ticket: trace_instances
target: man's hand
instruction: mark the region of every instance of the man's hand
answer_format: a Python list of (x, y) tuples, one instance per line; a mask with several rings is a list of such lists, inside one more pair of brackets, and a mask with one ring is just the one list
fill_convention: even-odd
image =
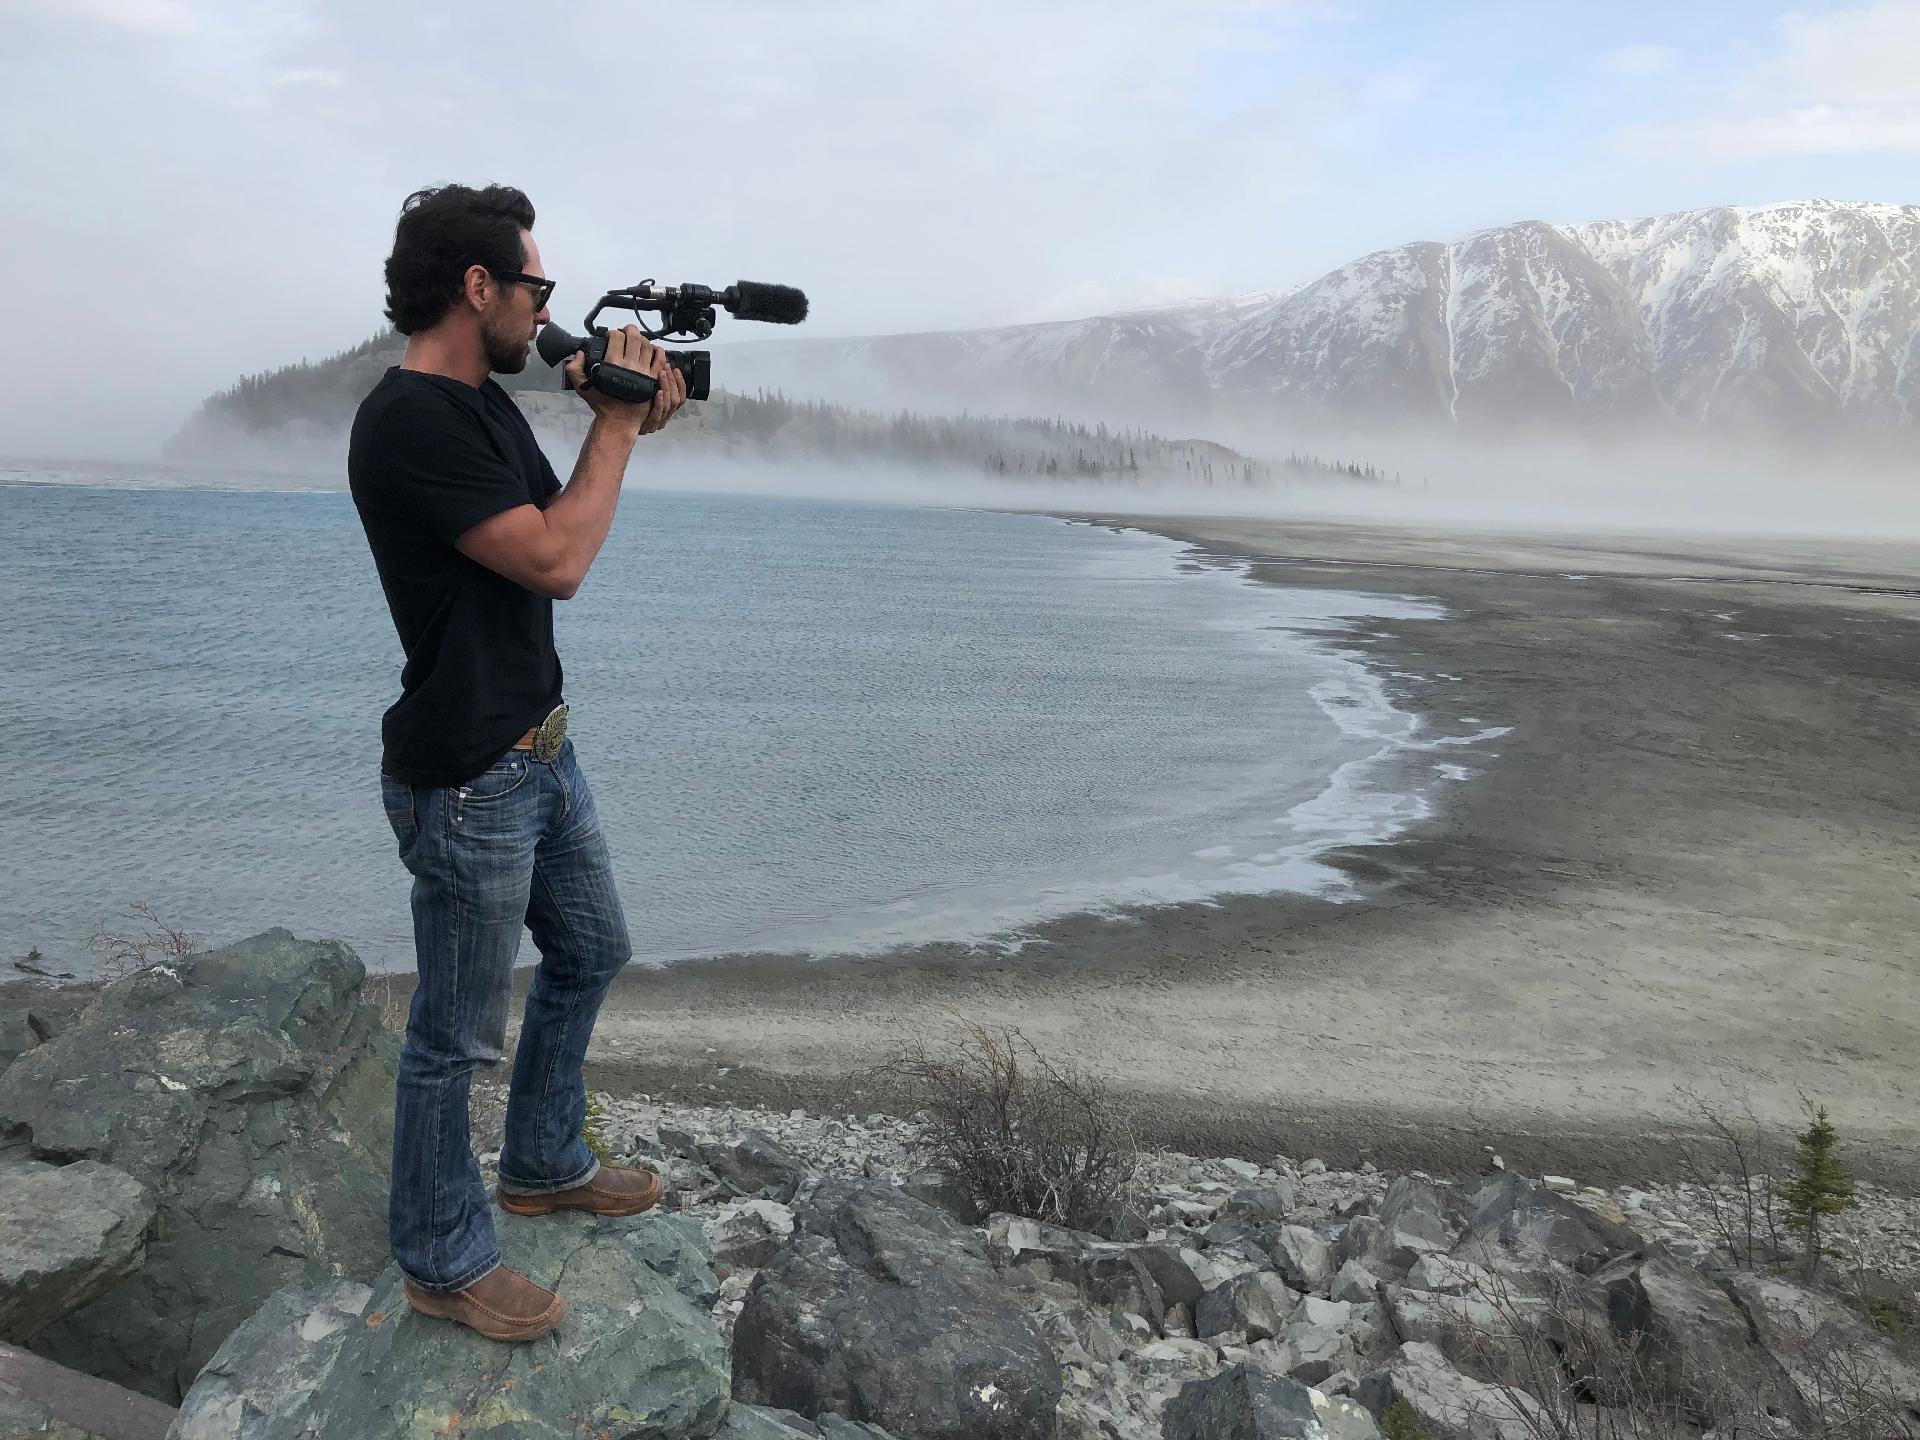
[(568, 360), (563, 370), (567, 383), (594, 411), (596, 418), (643, 435), (659, 430), (686, 399), (686, 380), (668, 360), (664, 351), (648, 340), (634, 324), (608, 332), (606, 363), (651, 376), (658, 386), (652, 400), (644, 406), (611, 398), (585, 382), (585, 355), (578, 353)]

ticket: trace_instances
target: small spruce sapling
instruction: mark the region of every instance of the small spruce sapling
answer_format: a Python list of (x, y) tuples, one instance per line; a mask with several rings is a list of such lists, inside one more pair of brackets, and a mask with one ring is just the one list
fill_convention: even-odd
[(1822, 1219), (1858, 1205), (1850, 1178), (1834, 1154), (1838, 1136), (1823, 1105), (1816, 1108), (1808, 1101), (1809, 1127), (1796, 1138), (1793, 1176), (1781, 1193), (1791, 1225), (1802, 1235), (1805, 1248), (1805, 1275), (1810, 1281), (1823, 1254), (1821, 1233)]

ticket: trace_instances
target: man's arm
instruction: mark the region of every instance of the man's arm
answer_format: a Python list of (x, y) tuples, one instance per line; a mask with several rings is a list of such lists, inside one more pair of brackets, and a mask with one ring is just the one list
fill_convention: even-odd
[(528, 589), (557, 600), (574, 596), (610, 530), (627, 463), (638, 436), (659, 430), (685, 400), (685, 379), (633, 325), (609, 333), (608, 362), (651, 375), (659, 387), (647, 405), (626, 404), (584, 385), (584, 358), (577, 355), (565, 366), (568, 382), (594, 410), (594, 418), (567, 486), (544, 511), (532, 504), (511, 508), (473, 526), (454, 542), (463, 554)]

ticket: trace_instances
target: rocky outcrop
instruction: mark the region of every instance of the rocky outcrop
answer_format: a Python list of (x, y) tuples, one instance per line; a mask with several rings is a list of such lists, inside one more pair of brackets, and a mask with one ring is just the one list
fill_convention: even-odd
[(163, 1440), (177, 1412), (149, 1398), (0, 1342), (0, 1440)]
[(1380, 1430), (1365, 1409), (1351, 1401), (1330, 1397), (1297, 1382), (1269, 1374), (1243, 1363), (1212, 1378), (1190, 1382), (1165, 1407), (1164, 1440), (1380, 1440)]
[(1539, 1435), (1555, 1433), (1537, 1403), (1524, 1393), (1474, 1380), (1455, 1370), (1437, 1348), (1421, 1341), (1404, 1345), (1392, 1360), (1362, 1380), (1356, 1398), (1377, 1417), (1399, 1403), (1405, 1405), (1415, 1424), (1430, 1437), (1457, 1437), (1461, 1440), (1535, 1440)]
[(530, 1219), (503, 1214), (498, 1221), (503, 1252), (514, 1267), (564, 1294), (570, 1308), (558, 1331), (536, 1342), (508, 1347), (410, 1309), (397, 1267), (390, 1267), (371, 1287), (347, 1281), (281, 1290), (225, 1342), (188, 1393), (168, 1440), (307, 1440), (337, 1436), (366, 1440), (513, 1436), (515, 1440), (579, 1440), (584, 1435), (656, 1440), (702, 1440), (720, 1430), (729, 1404), (725, 1347), (707, 1312), (718, 1290), (696, 1223), (655, 1214), (612, 1220), (565, 1213)]
[(1724, 1412), (1728, 1396), (1734, 1396), (1775, 1418), (1804, 1427), (1807, 1416), (1793, 1383), (1777, 1359), (1756, 1340), (1746, 1314), (1724, 1288), (1694, 1268), (1664, 1256), (1629, 1255), (1593, 1274), (1588, 1287), (1603, 1308), (1614, 1334), (1633, 1349), (1661, 1389), (1704, 1421)]
[(145, 1257), (147, 1231), (156, 1211), (148, 1188), (116, 1168), (90, 1160), (63, 1167), (31, 1162), (0, 1165), (0, 1340), (24, 1343), (49, 1325), (102, 1294), (139, 1267)]
[(279, 929), (219, 950), (151, 966), (106, 987), (68, 1029), (29, 1051), (0, 1075), (0, 1132), (24, 1138), (34, 1159), (65, 1168), (85, 1160), (110, 1165), (150, 1189), (157, 1211), (142, 1267), (90, 1303), (38, 1331), (35, 1350), (173, 1403), (228, 1334), (279, 1288), (338, 1278), (371, 1279), (387, 1257), (385, 1218), (395, 1042), (360, 995), (365, 969), (348, 948), (333, 942), (307, 943)]
[(1470, 1214), (1467, 1237), (1461, 1248), (1463, 1256), (1496, 1262), (1503, 1257), (1529, 1264), (1551, 1262), (1586, 1275), (1641, 1245), (1640, 1237), (1625, 1224), (1608, 1217), (1594, 1207), (1514, 1172), (1502, 1172), (1479, 1185), (1466, 1198)]
[(1045, 1339), (1012, 1302), (986, 1259), (980, 1238), (942, 1213), (885, 1185), (827, 1181), (796, 1208), (800, 1231), (753, 1283), (733, 1331), (733, 1394), (742, 1401), (791, 1409), (810, 1417), (831, 1413), (875, 1423), (914, 1440), (1044, 1440), (1052, 1435), (1061, 1389), (1060, 1367)]
[(1867, 1389), (1904, 1415), (1911, 1429), (1920, 1434), (1920, 1362), (1886, 1344), (1884, 1335), (1861, 1315), (1832, 1296), (1813, 1291), (1776, 1275), (1736, 1270), (1719, 1277), (1753, 1327), (1754, 1336), (1783, 1367), (1804, 1406), (1814, 1410), (1838, 1389), (1853, 1386)]
[(98, 986), (91, 984), (65, 986), (17, 982), (0, 982), (0, 1070), (11, 1064), (21, 1055), (45, 1043), (69, 1027), (97, 994)]

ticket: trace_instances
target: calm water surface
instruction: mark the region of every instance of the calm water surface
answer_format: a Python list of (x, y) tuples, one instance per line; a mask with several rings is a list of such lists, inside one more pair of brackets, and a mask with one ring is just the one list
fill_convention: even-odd
[[(1173, 542), (1029, 516), (631, 491), (586, 586), (557, 616), (578, 751), (607, 826), (639, 957), (653, 961), (753, 949), (812, 952), (999, 934), (1076, 908), (1338, 883), (1312, 856), (1326, 844), (1387, 836), (1424, 808), (1419, 775), (1382, 780), (1370, 760), (1420, 731), (1318, 633), (1337, 615), (1436, 615), (1406, 598), (1281, 591), (1184, 560)], [(0, 786), (6, 840), (0, 879), (0, 960), (37, 945), (54, 962), (84, 970), (89, 935), (137, 899), (215, 944), (275, 925), (349, 941), (374, 968), (411, 968), (407, 884), (378, 800), (378, 720), (397, 692), (401, 656), (351, 503), (345, 495), (53, 485), (17, 468), (0, 479), (1, 726), (12, 739)]]

